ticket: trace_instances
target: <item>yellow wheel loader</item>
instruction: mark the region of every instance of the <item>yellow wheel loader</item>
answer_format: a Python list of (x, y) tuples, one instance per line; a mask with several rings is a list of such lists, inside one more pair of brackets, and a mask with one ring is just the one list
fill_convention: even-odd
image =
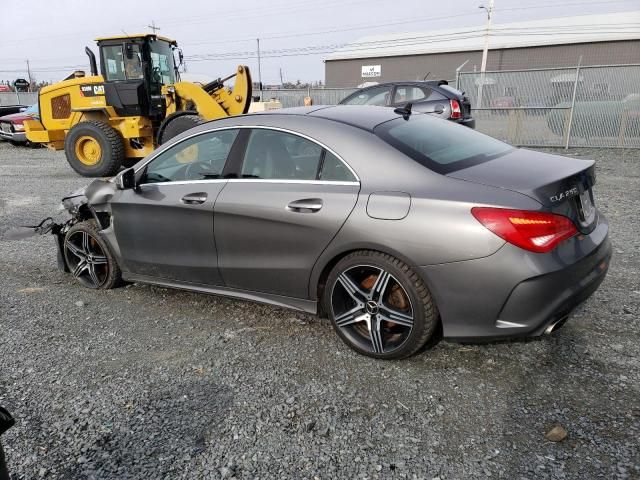
[[(123, 165), (131, 165), (148, 154), (158, 145), (203, 121), (246, 113), (250, 107), (252, 86), (249, 67), (239, 65), (234, 75), (205, 84), (180, 81), (178, 67), (182, 60), (182, 53), (174, 40), (153, 34), (97, 38), (101, 68), (99, 74), (95, 54), (87, 47), (85, 51), (89, 57), (91, 75), (86, 77), (83, 71), (75, 72), (64, 80), (41, 89), (38, 99), (40, 118), (24, 122), (28, 141), (44, 144), (55, 150), (64, 149), (69, 163), (76, 172), (87, 177), (113, 176)], [(226, 87), (223, 83), (233, 78), (233, 89)]]

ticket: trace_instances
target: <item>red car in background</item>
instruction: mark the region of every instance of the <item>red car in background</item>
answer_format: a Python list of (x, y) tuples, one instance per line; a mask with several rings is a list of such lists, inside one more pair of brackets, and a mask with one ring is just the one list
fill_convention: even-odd
[(38, 105), (35, 104), (20, 112), (7, 115), (0, 117), (0, 139), (9, 141), (13, 144), (28, 144), (23, 121), (39, 117)]

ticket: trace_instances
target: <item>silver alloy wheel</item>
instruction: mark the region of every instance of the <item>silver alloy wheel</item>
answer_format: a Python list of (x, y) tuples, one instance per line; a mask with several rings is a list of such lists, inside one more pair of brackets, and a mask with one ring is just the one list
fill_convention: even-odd
[(79, 230), (70, 234), (65, 240), (64, 244), (65, 254), (69, 268), (74, 277), (78, 279), (82, 284), (90, 288), (98, 288), (105, 284), (109, 275), (109, 269), (108, 260), (98, 241), (91, 235), (85, 231)]
[[(338, 276), (331, 293), (331, 304), (334, 322), (348, 339), (357, 346), (377, 354), (387, 354), (399, 348), (408, 338), (413, 328), (414, 320), (414, 310), (407, 292), (394, 276), (382, 268), (368, 265), (360, 265), (348, 268)], [(391, 305), (390, 301), (399, 294), (406, 305)], [(366, 283), (373, 283), (369, 288)]]

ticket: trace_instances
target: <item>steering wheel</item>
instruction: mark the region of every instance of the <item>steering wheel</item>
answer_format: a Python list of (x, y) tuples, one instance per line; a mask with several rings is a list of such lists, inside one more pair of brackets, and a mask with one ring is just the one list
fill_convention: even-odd
[(184, 180), (197, 180), (201, 178), (207, 171), (207, 167), (204, 162), (194, 161), (194, 162), (187, 164), (183, 172)]

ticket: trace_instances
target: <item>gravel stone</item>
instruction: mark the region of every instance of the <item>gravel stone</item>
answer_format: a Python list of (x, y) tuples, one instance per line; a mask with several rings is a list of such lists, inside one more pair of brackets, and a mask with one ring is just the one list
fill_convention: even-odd
[[(82, 479), (267, 478), (370, 478), (443, 479), (474, 478), (543, 479), (640, 478), (640, 341), (640, 234), (640, 150), (570, 150), (573, 155), (597, 160), (596, 204), (609, 219), (614, 253), (609, 273), (599, 290), (578, 309), (563, 328), (541, 340), (468, 345), (444, 342), (406, 361), (382, 362), (355, 354), (340, 342), (327, 320), (264, 305), (137, 284), (109, 291), (86, 290), (56, 268), (56, 250), (52, 236), (14, 239), (9, 230), (56, 214), (62, 196), (90, 182), (71, 171), (62, 152), (14, 147), (0, 141), (0, 403), (16, 417), (16, 425), (1, 437), (12, 478)], [(572, 434), (561, 443), (547, 442), (540, 433), (560, 424)]]
[(546, 439), (552, 442), (560, 442), (566, 439), (568, 434), (565, 428), (559, 425), (556, 425), (548, 431), (545, 435)]

